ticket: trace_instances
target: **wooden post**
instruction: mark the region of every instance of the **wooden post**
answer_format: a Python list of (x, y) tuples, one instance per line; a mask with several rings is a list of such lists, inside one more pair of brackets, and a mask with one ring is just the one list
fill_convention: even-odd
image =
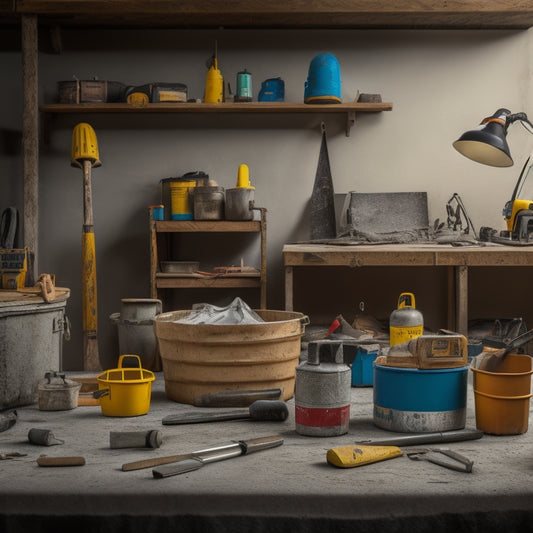
[(261, 239), (260, 248), (261, 261), (260, 270), (260, 303), (261, 309), (267, 309), (267, 260), (266, 237), (267, 233), (266, 220), (266, 208), (260, 208), (261, 224), (261, 234), (260, 241)]
[(468, 266), (461, 265), (456, 267), (456, 331), (464, 336), (468, 336)]
[(285, 311), (293, 311), (293, 266), (286, 266), (285, 269)]
[(30, 279), (37, 279), (35, 274), (38, 270), (38, 157), (39, 153), (38, 132), (38, 32), (37, 17), (33, 15), (23, 15), (21, 19), (22, 37), (23, 106), (23, 122), (22, 126), (23, 146), (23, 196), (24, 200), (23, 221), (24, 246), (27, 246), (34, 255), (33, 272), (29, 272)]

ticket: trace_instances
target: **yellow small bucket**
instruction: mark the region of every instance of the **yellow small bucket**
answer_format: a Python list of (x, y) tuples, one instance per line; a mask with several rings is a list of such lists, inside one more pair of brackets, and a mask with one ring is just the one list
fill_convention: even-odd
[[(140, 356), (127, 354), (119, 356), (118, 368), (105, 371), (97, 376), (99, 390), (93, 394), (99, 400), (103, 415), (120, 417), (137, 416), (147, 414), (150, 408), (151, 392), (151, 382), (155, 380), (154, 372), (142, 369)], [(124, 358), (136, 358), (139, 367), (123, 367)]]
[(171, 220), (193, 220), (193, 203), (190, 192), (196, 185), (195, 181), (178, 180), (170, 182), (171, 200)]

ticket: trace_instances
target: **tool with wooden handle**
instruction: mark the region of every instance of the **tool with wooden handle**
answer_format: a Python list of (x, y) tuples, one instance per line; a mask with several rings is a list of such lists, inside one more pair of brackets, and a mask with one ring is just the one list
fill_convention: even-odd
[(283, 444), (283, 438), (276, 435), (243, 441), (238, 441), (229, 446), (226, 446), (223, 450), (219, 450), (203, 453), (194, 454), (190, 457), (179, 461), (153, 470), (153, 477), (158, 479), (180, 474), (199, 469), (206, 464), (231, 458), (279, 446)]
[(97, 336), (97, 294), (96, 271), (96, 260), (92, 203), (91, 176), (91, 168), (101, 166), (99, 158), (96, 136), (92, 127), (86, 123), (79, 123), (74, 128), (72, 137), (71, 158), (71, 166), (82, 168), (83, 172), (83, 210), (84, 214), (83, 221), (82, 244), (82, 309), (83, 331), (83, 354), (84, 370), (97, 371), (102, 369), (99, 359)]
[(497, 372), (499, 368), (509, 353), (533, 340), (533, 329), (532, 329), (510, 340), (506, 340), (504, 348), (498, 349), (491, 351), (484, 351), (475, 358), (480, 361), (477, 368), (488, 372)]
[(77, 466), (81, 466), (85, 465), (85, 461), (84, 457), (79, 456), (57, 457), (52, 457), (42, 456), (37, 459), (37, 464), (42, 467), (58, 467)]
[(249, 408), (245, 410), (241, 410), (218, 412), (188, 413), (181, 415), (170, 415), (163, 418), (162, 423), (165, 425), (172, 425), (198, 423), (244, 419), (250, 419), (256, 421), (285, 421), (288, 417), (288, 409), (286, 405), (283, 401), (266, 400), (257, 400), (251, 404)]
[(276, 389), (254, 390), (230, 390), (217, 393), (200, 395), (193, 400), (193, 405), (200, 407), (248, 407), (254, 402), (258, 400), (278, 400), (283, 392), (278, 388)]
[(235, 450), (236, 443), (233, 440), (233, 442), (205, 449), (199, 450), (184, 454), (166, 456), (147, 459), (123, 464), (122, 467), (122, 471), (130, 471), (148, 468), (156, 466), (174, 463), (197, 456), (200, 456), (217, 453), (224, 453), (229, 450)]

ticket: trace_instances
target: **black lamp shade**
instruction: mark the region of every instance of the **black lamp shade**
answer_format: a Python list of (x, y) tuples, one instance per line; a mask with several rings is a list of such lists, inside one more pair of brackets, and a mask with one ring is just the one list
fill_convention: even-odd
[(477, 162), (488, 165), (498, 167), (505, 167), (512, 166), (513, 162), (506, 139), (506, 129), (504, 121), (496, 120), (492, 120), (475, 129), (465, 132), (458, 140), (453, 143), (454, 148), (466, 157)]

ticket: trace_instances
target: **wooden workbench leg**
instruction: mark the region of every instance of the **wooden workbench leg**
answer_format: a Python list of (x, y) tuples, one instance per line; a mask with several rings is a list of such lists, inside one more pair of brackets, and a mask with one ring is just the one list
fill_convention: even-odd
[(468, 266), (457, 266), (455, 269), (455, 279), (456, 289), (455, 293), (456, 297), (456, 331), (464, 336), (468, 336)]
[(285, 311), (293, 311), (293, 267), (289, 266), (285, 266)]
[(457, 299), (456, 294), (456, 274), (455, 267), (449, 265), (447, 268), (447, 329), (451, 331), (456, 331), (457, 326), (456, 307), (456, 303)]

